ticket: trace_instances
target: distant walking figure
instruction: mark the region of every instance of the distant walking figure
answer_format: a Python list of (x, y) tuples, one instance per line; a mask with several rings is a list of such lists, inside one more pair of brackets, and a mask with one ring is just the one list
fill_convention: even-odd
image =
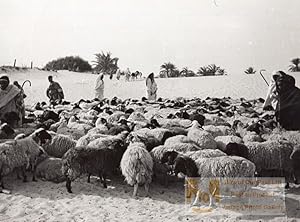
[(154, 79), (154, 73), (153, 73), (149, 74), (149, 75), (146, 80), (147, 91), (148, 95), (148, 100), (154, 100), (155, 102), (157, 95), (157, 85)]
[(104, 75), (102, 74), (98, 74), (98, 76), (96, 80), (95, 93), (95, 98), (99, 98), (97, 99), (102, 100), (104, 97), (104, 80), (103, 82)]
[(59, 83), (53, 81), (53, 76), (48, 76), (48, 81), (49, 79), (50, 84), (46, 92), (47, 97), (50, 99), (50, 104), (60, 104), (64, 98), (64, 95), (63, 90)]
[(119, 80), (121, 75), (121, 72), (119, 68), (116, 73), (116, 77), (118, 81)]

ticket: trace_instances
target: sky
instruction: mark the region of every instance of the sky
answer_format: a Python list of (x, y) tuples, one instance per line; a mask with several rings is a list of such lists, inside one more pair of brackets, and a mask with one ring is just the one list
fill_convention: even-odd
[(12, 65), (15, 58), (18, 66), (29, 66), (32, 60), (35, 66), (42, 67), (48, 62), (57, 58), (73, 55), (78, 55), (92, 64), (95, 53), (111, 51), (113, 57), (119, 57), (119, 67), (123, 69), (130, 68), (131, 71), (139, 70), (145, 73), (158, 73), (162, 64), (166, 62), (170, 62), (180, 69), (187, 67), (195, 71), (202, 66), (214, 63), (226, 69), (229, 74), (242, 74), (244, 70), (250, 66), (271, 71), (278, 69), (287, 70), (290, 60), (296, 57), (300, 57), (300, 0), (294, 0), (150, 0), (14, 0), (0, 0), (0, 65)]

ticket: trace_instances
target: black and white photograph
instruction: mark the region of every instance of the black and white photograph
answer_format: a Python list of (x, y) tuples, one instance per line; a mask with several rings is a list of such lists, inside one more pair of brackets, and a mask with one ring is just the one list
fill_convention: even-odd
[(108, 221), (262, 221), (300, 221), (300, 0), (109, 0), (0, 0), (0, 222), (71, 221)]

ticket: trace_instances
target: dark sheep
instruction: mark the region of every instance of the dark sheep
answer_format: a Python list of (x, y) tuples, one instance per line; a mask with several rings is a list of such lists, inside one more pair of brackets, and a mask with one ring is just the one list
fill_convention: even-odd
[(196, 113), (192, 113), (189, 118), (191, 121), (196, 120), (200, 125), (201, 126), (205, 125), (204, 124), (205, 118), (202, 114)]
[(227, 155), (230, 155), (243, 157), (247, 159), (248, 159), (249, 153), (247, 146), (246, 146), (243, 144), (236, 143), (232, 142), (231, 142), (227, 144), (224, 151)]
[(6, 123), (3, 123), (0, 127), (0, 139), (8, 139), (12, 138), (15, 132), (13, 128)]
[(50, 119), (54, 120), (56, 122), (60, 121), (59, 120), (59, 114), (58, 114), (55, 112), (51, 110), (45, 110), (42, 115), (42, 117), (41, 117), (43, 121), (46, 121)]
[(263, 126), (259, 123), (257, 122), (252, 124), (248, 126), (247, 126), (246, 130), (248, 131), (257, 133), (259, 136), (260, 134), (263, 130)]
[(119, 167), (122, 156), (126, 149), (126, 146), (119, 143), (113, 147), (107, 147), (99, 149), (97, 148), (80, 146), (69, 149), (65, 154), (62, 159), (63, 163), (62, 170), (67, 179), (66, 184), (67, 191), (72, 194), (71, 182), (78, 178), (81, 174), (85, 174), (91, 175), (98, 175), (104, 188), (107, 188), (106, 179), (107, 174), (112, 173), (115, 169)]
[(120, 137), (112, 141), (103, 141), (102, 145), (99, 145), (99, 147), (89, 146), (88, 147), (82, 146), (74, 147), (70, 149), (66, 152), (62, 158), (63, 163), (62, 170), (67, 179), (66, 184), (67, 191), (72, 194), (71, 183), (82, 174), (88, 174), (88, 182), (90, 182), (90, 176), (92, 175), (99, 176), (104, 188), (107, 188), (106, 181), (106, 176), (111, 173), (116, 172), (120, 165), (121, 158), (125, 151), (128, 144), (126, 143), (124, 138), (128, 135), (124, 132)]
[(295, 184), (300, 184), (300, 145), (296, 145), (298, 146), (295, 146), (291, 155), (290, 156), (291, 161), (292, 159), (293, 171), (295, 182)]
[(2, 123), (3, 122), (5, 122), (12, 127), (18, 126), (17, 125), (17, 124), (20, 120), (20, 118), (18, 114), (16, 112), (12, 111), (13, 112), (8, 112), (3, 115)]
[(181, 155), (174, 151), (167, 151), (163, 156), (161, 162), (161, 163), (165, 163), (166, 160), (168, 164), (169, 165), (173, 165), (174, 173), (177, 176), (180, 172), (189, 177), (197, 177), (199, 176), (198, 172), (198, 168), (196, 164), (191, 158)]

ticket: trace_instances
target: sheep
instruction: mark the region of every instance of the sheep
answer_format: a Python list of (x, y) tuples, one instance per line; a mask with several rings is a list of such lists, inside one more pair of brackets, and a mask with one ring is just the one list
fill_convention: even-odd
[(203, 126), (203, 129), (208, 132), (211, 133), (214, 138), (218, 136), (222, 136), (231, 135), (233, 134), (233, 131), (227, 126), (219, 126), (209, 125), (205, 125), (207, 126)]
[(294, 177), (295, 181), (294, 180), (295, 184), (299, 184), (300, 182), (300, 145), (298, 145), (293, 148), (293, 152), (291, 153), (290, 158), (292, 160), (293, 170)]
[(51, 132), (52, 136), (52, 139), (50, 143), (44, 144), (43, 148), (47, 153), (49, 155), (53, 157), (60, 158), (71, 148), (76, 146), (76, 141), (71, 138), (70, 136)]
[(204, 150), (192, 151), (191, 151), (184, 153), (184, 155), (194, 160), (195, 161), (200, 158), (210, 158), (215, 157), (226, 156), (226, 153), (225, 153), (220, 150), (216, 149), (202, 149)]
[(168, 138), (174, 135), (168, 130), (164, 129), (155, 129), (151, 130), (146, 128), (135, 131), (134, 131), (129, 134), (127, 138), (128, 142), (142, 142), (145, 144), (148, 151), (150, 151), (155, 147), (164, 144), (167, 138)]
[(249, 153), (247, 146), (246, 146), (243, 144), (236, 143), (234, 142), (235, 143), (229, 142), (231, 143), (228, 143), (223, 151), (228, 155), (238, 156), (248, 159)]
[(269, 141), (258, 143), (260, 142), (251, 142), (244, 144), (247, 146), (249, 154), (248, 159), (254, 163), (256, 167), (257, 173), (260, 176), (272, 176), (271, 172), (276, 174), (278, 173), (286, 178), (286, 188), (288, 188), (290, 179), (291, 179), (293, 170), (292, 161), (290, 161), (290, 156), (293, 151), (293, 144), (289, 142), (282, 140), (277, 141)]
[(46, 153), (42, 148), (36, 141), (43, 141), (43, 139), (37, 137), (41, 135), (41, 130), (30, 136), (23, 139), (10, 141), (0, 144), (0, 184), (3, 190), (4, 188), (3, 177), (11, 173), (14, 169), (21, 168), (23, 175), (23, 182), (27, 181), (27, 176), (26, 178), (25, 170), (31, 167), (32, 173), (33, 171), (33, 176), (32, 180), (35, 181), (36, 160), (40, 155)]
[(169, 166), (165, 164), (161, 163), (164, 153), (172, 150), (172, 149), (162, 145), (160, 145), (151, 150), (150, 154), (153, 160), (153, 178), (156, 178), (166, 186), (168, 185), (169, 179), (169, 175), (168, 175), (171, 170), (170, 166)]
[(61, 170), (62, 166), (62, 160), (59, 158), (49, 157), (47, 158), (37, 165), (36, 170), (36, 175), (37, 177), (47, 181), (51, 181), (57, 183), (64, 182), (66, 179)]
[(107, 174), (112, 171), (118, 167), (122, 156), (125, 150), (126, 146), (121, 144), (117, 144), (117, 146), (111, 147), (107, 147), (99, 149), (93, 147), (83, 146), (75, 147), (68, 150), (62, 158), (62, 171), (66, 178), (66, 187), (68, 192), (72, 193), (71, 181), (72, 182), (82, 174), (89, 174), (88, 181), (89, 182), (90, 175), (95, 175), (99, 176), (101, 182), (104, 188), (107, 188), (106, 179)]
[(189, 130), (187, 136), (188, 139), (194, 142), (200, 147), (204, 149), (215, 149), (217, 148), (217, 144), (212, 135), (208, 132), (200, 128), (200, 126), (198, 122), (194, 120), (192, 123), (192, 127)]
[(86, 146), (91, 142), (99, 138), (105, 138), (109, 136), (110, 135), (103, 134), (99, 133), (101, 134), (95, 134), (97, 133), (94, 134), (89, 132), (87, 135), (83, 136), (77, 140), (76, 145), (77, 146)]
[(2, 125), (1, 123), (0, 130), (0, 139), (11, 139), (13, 136), (15, 132), (13, 128), (8, 125), (7, 123), (3, 123)]
[(217, 148), (223, 151), (224, 151), (227, 144), (231, 142), (239, 143), (239, 144), (243, 143), (243, 141), (240, 137), (232, 135), (227, 135), (229, 136), (219, 136), (215, 138), (215, 140), (217, 143)]
[(147, 197), (149, 193), (149, 186), (152, 180), (153, 168), (153, 161), (151, 156), (147, 150), (146, 151), (146, 146), (142, 143), (134, 142), (129, 145), (122, 157), (120, 165), (122, 174), (129, 185), (134, 186), (133, 197), (136, 197), (139, 184), (144, 184), (145, 189)]

